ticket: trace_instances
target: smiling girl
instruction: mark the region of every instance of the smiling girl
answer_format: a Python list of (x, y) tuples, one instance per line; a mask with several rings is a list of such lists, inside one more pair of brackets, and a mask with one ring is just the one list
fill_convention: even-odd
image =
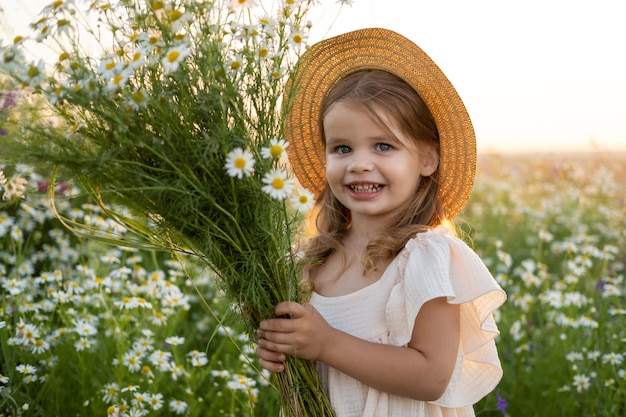
[(275, 307), (276, 318), (260, 322), (257, 354), (263, 367), (274, 372), (283, 372), (286, 354), (316, 361), (322, 382), (338, 416), (474, 416), (473, 404), (492, 390), (503, 375), (494, 340), (498, 332), (492, 313), (505, 301), (505, 295), (477, 255), (448, 228), (467, 201), (472, 188), (476, 157), (474, 132), (462, 102), (442, 72), (414, 43), (396, 33), (382, 29), (364, 29), (332, 38), (313, 46), (303, 57), (293, 86), (298, 93), (289, 113), (286, 138), (292, 143), (290, 159), (300, 182), (318, 195), (317, 235), (308, 240), (304, 247), (303, 279), (312, 282), (314, 290), (308, 305), (286, 302)]

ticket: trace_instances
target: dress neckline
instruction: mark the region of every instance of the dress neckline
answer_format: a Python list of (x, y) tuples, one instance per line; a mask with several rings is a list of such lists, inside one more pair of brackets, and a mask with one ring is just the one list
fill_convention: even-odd
[(312, 298), (315, 298), (319, 300), (345, 300), (354, 297), (361, 296), (370, 292), (376, 289), (378, 285), (386, 279), (388, 275), (394, 275), (389, 273), (397, 263), (400, 256), (405, 249), (403, 249), (389, 264), (378, 280), (359, 289), (345, 294), (334, 296), (327, 296), (320, 294), (315, 291), (312, 292)]

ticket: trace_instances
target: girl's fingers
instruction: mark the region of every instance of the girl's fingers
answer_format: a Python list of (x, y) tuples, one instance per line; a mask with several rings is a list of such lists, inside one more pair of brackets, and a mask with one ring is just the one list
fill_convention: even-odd
[(274, 312), (277, 316), (288, 316), (292, 318), (300, 317), (303, 307), (300, 303), (290, 301), (286, 301), (276, 305)]
[(293, 340), (293, 335), (281, 333), (263, 332), (263, 336), (259, 338), (258, 345), (259, 348), (281, 355), (279, 358), (265, 358), (271, 360), (284, 361), (284, 353), (290, 353), (295, 349), (289, 341)]
[(271, 372), (277, 373), (280, 372), (284, 371), (285, 367), (283, 363), (267, 361), (262, 359), (259, 359), (259, 364), (265, 369)]
[(264, 347), (266, 343), (265, 339), (259, 339), (259, 345), (257, 346), (256, 353), (259, 360), (259, 364), (265, 369), (272, 372), (282, 372), (284, 369), (284, 362), (286, 358), (284, 354), (270, 350)]

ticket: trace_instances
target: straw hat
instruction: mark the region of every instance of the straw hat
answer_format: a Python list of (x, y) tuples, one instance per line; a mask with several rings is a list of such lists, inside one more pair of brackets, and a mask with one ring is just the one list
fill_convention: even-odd
[[(475, 136), (471, 121), (464, 105), (451, 83), (435, 63), (414, 43), (396, 32), (379, 28), (369, 28), (349, 32), (314, 44), (301, 56), (295, 78), (285, 95), (292, 100), (285, 127), (285, 138), (291, 143), (287, 149), (293, 170), (301, 184), (318, 197), (325, 185), (325, 152), (317, 125), (321, 105), (327, 94), (339, 80), (354, 72), (365, 69), (377, 69), (389, 72), (401, 78), (415, 89), (425, 102), (434, 117), (440, 137), (439, 196), (447, 216), (451, 218), (457, 215), (468, 201), (474, 181), (476, 165), (476, 149)], [(290, 98), (290, 89), (295, 92)]]

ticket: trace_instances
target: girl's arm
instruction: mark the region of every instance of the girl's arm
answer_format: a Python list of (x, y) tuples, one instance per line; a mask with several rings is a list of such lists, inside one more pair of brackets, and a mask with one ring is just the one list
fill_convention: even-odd
[(259, 342), (257, 350), (261, 366), (276, 373), (284, 370), (285, 355), (291, 355), (306, 359), (320, 361), (378, 390), (422, 401), (430, 401), (438, 399), (446, 389), (454, 369), (459, 348), (460, 320), (459, 306), (447, 303), (446, 298), (438, 298), (425, 303), (416, 317), (411, 339), (407, 348), (368, 342), (331, 327), (312, 306), (289, 302), (279, 303), (275, 310), (276, 316), (289, 315), (289, 319), (272, 319), (262, 321), (258, 330)]

